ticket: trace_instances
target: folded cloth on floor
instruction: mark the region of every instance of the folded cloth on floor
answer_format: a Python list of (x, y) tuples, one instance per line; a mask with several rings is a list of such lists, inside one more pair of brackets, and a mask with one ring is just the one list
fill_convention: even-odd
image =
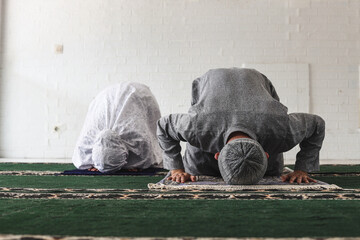
[(102, 173), (98, 171), (81, 170), (77, 169), (71, 170), (66, 170), (59, 175), (146, 175), (150, 176), (158, 174), (166, 174), (166, 172), (167, 170), (160, 168), (149, 168), (145, 169), (136, 171), (126, 170), (128, 169), (122, 169), (114, 172)]
[(308, 184), (302, 183), (301, 184), (295, 183), (283, 182), (280, 177), (272, 176), (264, 176), (257, 184), (251, 185), (232, 185), (226, 184), (224, 180), (220, 177), (204, 176), (196, 176), (196, 181), (194, 182), (178, 183), (171, 180), (166, 180), (170, 175), (170, 171), (162, 180), (157, 183), (149, 183), (148, 186), (149, 189), (176, 190), (210, 190), (229, 191), (233, 191), (260, 190), (324, 190), (343, 189), (338, 186), (333, 184), (329, 184), (318, 180), (316, 183), (312, 182)]

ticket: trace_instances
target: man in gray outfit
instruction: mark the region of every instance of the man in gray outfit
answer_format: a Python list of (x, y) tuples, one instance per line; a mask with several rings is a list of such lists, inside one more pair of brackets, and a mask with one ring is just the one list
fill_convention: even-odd
[[(228, 184), (255, 184), (265, 175), (281, 176), (284, 166), (282, 153), (288, 151), (299, 143), (301, 149), (296, 157), (295, 172), (282, 176), (283, 181), (302, 183), (308, 183), (314, 180), (308, 176), (308, 172), (319, 170), (319, 154), (325, 134), (325, 121), (320, 117), (315, 115), (302, 113), (287, 114), (287, 108), (279, 102), (279, 98), (270, 80), (258, 71), (251, 69), (230, 68), (232, 69), (215, 69), (209, 71), (201, 77), (194, 80), (192, 86), (192, 99), (191, 106), (187, 114), (171, 114), (158, 120), (157, 134), (160, 146), (163, 150), (163, 163), (165, 168), (171, 171), (169, 179), (178, 182), (195, 181), (196, 175), (222, 176)], [(181, 156), (180, 141), (187, 141), (185, 156)]]

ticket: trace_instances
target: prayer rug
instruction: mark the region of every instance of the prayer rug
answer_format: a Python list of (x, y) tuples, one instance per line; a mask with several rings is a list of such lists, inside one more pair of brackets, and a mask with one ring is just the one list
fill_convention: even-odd
[[(229, 185), (224, 182), (222, 178), (213, 177), (209, 176), (196, 176), (196, 181), (194, 182), (178, 183), (171, 180), (166, 180), (170, 176), (170, 172), (162, 180), (157, 183), (149, 183), (147, 188), (154, 190), (205, 190), (228, 191), (240, 191), (263, 190), (286, 191), (290, 190), (294, 191), (315, 190), (338, 190), (343, 189), (338, 186), (333, 184), (329, 184), (321, 181), (313, 182), (308, 184), (304, 183), (299, 184), (295, 183), (282, 182), (281, 177), (275, 177), (265, 176), (258, 184), (252, 185)], [(284, 169), (286, 172), (290, 169)]]

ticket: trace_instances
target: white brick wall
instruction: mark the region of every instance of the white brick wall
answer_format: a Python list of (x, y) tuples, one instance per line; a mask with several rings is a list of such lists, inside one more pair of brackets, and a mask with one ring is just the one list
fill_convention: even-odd
[(280, 98), (280, 100), (284, 105), (288, 107), (288, 113), (297, 112), (302, 112), (309, 113), (309, 99), (310, 95), (309, 82), (309, 68), (308, 64), (291, 64), (287, 63), (267, 64), (253, 64), (245, 63), (240, 67), (248, 68), (252, 68), (256, 69), (266, 75), (271, 81), (276, 88), (276, 90)]
[[(301, 110), (309, 108), (309, 112), (321, 115), (327, 121), (327, 135), (321, 155), (323, 159), (350, 160), (359, 164), (360, 154), (359, 105), (360, 26), (360, 0), (185, 0), (181, 1), (157, 0), (2, 0), (2, 40), (0, 72), (0, 157), (19, 158), (70, 158), (90, 101), (98, 91), (110, 84), (127, 80), (142, 82), (150, 86), (158, 100), (163, 114), (187, 111), (190, 103), (190, 89), (192, 80), (211, 68), (241, 66), (245, 64), (272, 66), (273, 70), (268, 73), (270, 80), (277, 82), (281, 98)], [(309, 99), (286, 97), (287, 87), (289, 92), (294, 91), (296, 87), (302, 87), (297, 94), (309, 94)], [(64, 54), (55, 54), (54, 49), (56, 43), (64, 46)], [(298, 66), (307, 66), (302, 70), (297, 70)], [(60, 131), (53, 131), (57, 125)], [(285, 72), (283, 66), (290, 67)]]

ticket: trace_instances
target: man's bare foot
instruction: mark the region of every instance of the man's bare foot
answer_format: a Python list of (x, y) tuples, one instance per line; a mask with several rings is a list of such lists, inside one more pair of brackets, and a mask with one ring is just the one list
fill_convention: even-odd
[(91, 168), (88, 169), (88, 170), (93, 172), (98, 171), (99, 171), (97, 168), (93, 167)]

